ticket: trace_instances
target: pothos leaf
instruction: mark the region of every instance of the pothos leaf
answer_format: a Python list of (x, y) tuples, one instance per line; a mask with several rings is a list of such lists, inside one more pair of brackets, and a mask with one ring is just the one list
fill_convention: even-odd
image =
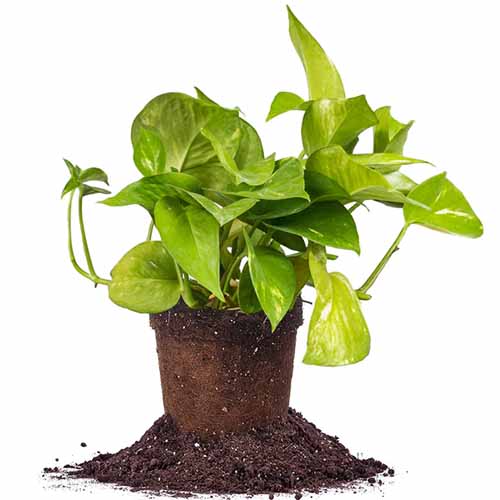
[(302, 138), (304, 150), (309, 156), (316, 151), (329, 145), (346, 116), (347, 110), (344, 100), (320, 99), (312, 102), (308, 108), (304, 116), (302, 126)]
[(242, 198), (222, 207), (208, 198), (200, 194), (191, 192), (187, 194), (190, 196), (206, 210), (216, 219), (220, 226), (222, 226), (240, 216), (253, 207), (257, 202), (257, 200), (253, 199)]
[(343, 83), (337, 70), (320, 45), (309, 32), (295, 16), (288, 6), (290, 38), (301, 60), (305, 70), (308, 83), (310, 99), (333, 98), (341, 99), (345, 97)]
[(358, 298), (346, 277), (339, 273), (328, 273), (326, 266), (326, 256), (324, 248), (312, 244), (309, 253), (309, 265), (312, 278), (316, 288), (317, 296), (310, 322), (306, 354), (303, 363), (322, 366), (337, 366), (355, 363), (360, 361), (368, 355), (370, 350), (370, 337), (368, 328), (362, 313)]
[(450, 181), (446, 177), (446, 173), (441, 173), (423, 182), (412, 190), (408, 196), (408, 200), (414, 200), (429, 207), (428, 209), (406, 203), (404, 207), (404, 214), (407, 224), (420, 224), (430, 228), (454, 234), (475, 238), (483, 235), (483, 227), (481, 222), (474, 212), (461, 191)]
[(256, 313), (262, 310), (251, 279), (249, 267), (247, 262), (244, 267), (241, 274), (238, 287), (238, 297), (239, 305), (242, 311), (248, 314)]
[(263, 200), (281, 200), (295, 198), (302, 198), (308, 200), (310, 199), (304, 188), (304, 170), (300, 161), (292, 158), (283, 163), (267, 182), (260, 186), (254, 187), (242, 184), (231, 190), (223, 191), (227, 194)]
[(109, 297), (116, 305), (141, 313), (159, 313), (169, 309), (177, 303), (180, 297), (180, 288), (175, 269), (174, 262), (161, 241), (148, 241), (137, 245), (124, 255), (111, 271), (112, 280), (109, 286)]
[(301, 97), (294, 93), (290, 92), (279, 92), (274, 98), (271, 105), (266, 121), (268, 121), (275, 117), (292, 110), (302, 110), (306, 109), (309, 104)]
[(216, 135), (208, 128), (204, 128), (201, 132), (210, 142), (216, 153), (221, 165), (231, 174), (236, 184), (245, 183), (252, 186), (256, 186), (264, 184), (271, 176), (273, 172), (275, 164), (274, 154), (267, 159), (259, 160), (252, 164), (246, 165), (244, 168), (240, 169), (230, 153), (218, 139)]
[(202, 208), (197, 206), (183, 206), (179, 200), (169, 197), (165, 197), (156, 204), (154, 211), (154, 220), (163, 242), (171, 256), (185, 271), (224, 302), (224, 297), (221, 290), (219, 272), (220, 267), (219, 236), (219, 226), (216, 220)]
[(368, 104), (364, 95), (352, 98), (346, 99), (322, 99), (309, 103), (302, 123), (302, 137), (305, 150), (309, 155), (320, 148), (337, 144), (352, 151), (360, 133), (378, 123), (377, 117)]
[(306, 169), (312, 171), (317, 172), (331, 179), (348, 192), (351, 198), (357, 201), (363, 201), (369, 199), (401, 203), (405, 201), (404, 195), (392, 187), (390, 183), (383, 175), (376, 171), (357, 163), (339, 146), (334, 146), (317, 151), (307, 160)]
[(352, 250), (359, 254), (360, 250), (359, 245), (359, 239), (355, 223), (351, 215), (345, 207), (340, 203), (336, 201), (328, 201), (314, 204), (299, 213), (278, 219), (273, 219), (266, 222), (267, 226), (286, 232), (307, 238), (309, 241), (313, 241), (320, 244), (348, 250)]
[(270, 248), (264, 247), (255, 247), (245, 231), (243, 231), (248, 251), (248, 262), (251, 279), (259, 302), (271, 323), (273, 332), (291, 307), (295, 296), (296, 282), (294, 268), (288, 259), (282, 254)]
[(156, 97), (148, 103), (135, 119), (132, 128), (132, 142), (135, 150), (143, 147), (145, 130), (156, 134), (162, 143), (165, 154), (164, 168), (157, 168), (149, 174), (149, 168), (143, 169), (148, 175), (163, 173), (168, 169), (183, 170), (202, 165), (214, 159), (215, 153), (211, 144), (201, 133), (201, 129), (208, 126), (227, 150), (235, 154), (238, 148), (239, 140), (238, 126), (239, 122), (238, 112), (234, 110), (229, 110), (216, 105), (210, 104), (182, 93), (167, 93)]
[(100, 203), (110, 206), (125, 206), (135, 204), (142, 206), (152, 214), (156, 203), (162, 198), (166, 196), (177, 197), (179, 192), (176, 188), (181, 188), (186, 191), (194, 193), (201, 193), (201, 186), (198, 180), (190, 175), (178, 172), (170, 172), (168, 173), (145, 177), (135, 182), (128, 185), (115, 195), (104, 200)]
[(403, 153), (403, 149), (408, 135), (408, 133), (414, 122), (411, 121), (406, 124), (404, 124), (392, 117), (389, 105), (376, 110), (375, 113), (378, 119), (378, 123), (374, 129), (374, 153), (379, 153), (383, 152), (401, 154)]
[(432, 165), (430, 162), (423, 160), (407, 157), (394, 153), (375, 153), (373, 154), (358, 154), (352, 155), (353, 160), (360, 164), (374, 169), (383, 174), (389, 174), (398, 170), (403, 166), (413, 164), (425, 164)]
[(170, 170), (166, 163), (166, 155), (164, 146), (158, 132), (153, 129), (144, 126), (139, 128), (136, 134), (134, 142), (134, 151), (133, 156), (134, 162), (139, 171), (145, 176), (155, 175), (167, 172)]

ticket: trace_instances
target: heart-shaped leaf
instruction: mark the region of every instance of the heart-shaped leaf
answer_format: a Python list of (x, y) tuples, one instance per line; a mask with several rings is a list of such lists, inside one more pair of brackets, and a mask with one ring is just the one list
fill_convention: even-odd
[(271, 322), (273, 332), (293, 304), (296, 287), (296, 279), (294, 269), (289, 260), (282, 254), (270, 248), (264, 247), (255, 247), (245, 231), (243, 232), (246, 241), (248, 253), (248, 263), (252, 282), (260, 304), (262, 308)]
[(310, 322), (306, 354), (303, 363), (322, 366), (340, 366), (359, 362), (369, 354), (370, 348), (370, 337), (368, 328), (360, 307), (359, 300), (346, 277), (339, 273), (328, 273), (326, 266), (326, 255), (323, 248), (313, 244), (309, 253), (309, 265), (317, 295)]
[(474, 212), (461, 191), (450, 181), (446, 177), (446, 173), (442, 173), (428, 179), (416, 187), (409, 193), (408, 198), (429, 207), (428, 209), (406, 203), (404, 207), (404, 214), (407, 224), (417, 223), (441, 231), (473, 238), (477, 238), (483, 234), (483, 227), (481, 222)]
[(219, 265), (220, 260), (219, 245), (219, 226), (216, 220), (201, 207), (192, 205), (184, 207), (178, 199), (164, 196), (156, 205), (154, 211), (155, 224), (168, 251), (179, 265), (191, 276), (217, 296), (221, 300), (225, 300), (220, 288)]
[[(135, 119), (132, 128), (132, 138), (135, 154), (141, 158), (147, 156), (148, 160), (140, 164), (140, 171), (149, 175), (163, 173), (169, 169), (182, 170), (205, 164), (215, 157), (215, 153), (211, 144), (201, 133), (201, 129), (208, 126), (227, 150), (235, 154), (238, 148), (239, 140), (239, 119), (237, 110), (229, 110), (213, 104), (209, 104), (182, 93), (167, 93), (156, 97), (148, 103)], [(154, 144), (153, 133), (161, 141), (165, 155), (164, 170), (161, 167), (162, 154), (157, 150), (158, 142)], [(143, 150), (150, 150), (154, 152), (143, 155)], [(155, 165), (155, 170), (150, 169), (151, 165)], [(144, 145), (147, 137), (147, 147)], [(159, 160), (150, 160), (155, 157)]]
[(180, 297), (180, 289), (173, 261), (162, 242), (154, 241), (148, 241), (138, 245), (125, 254), (115, 266), (111, 272), (112, 280), (109, 286), (109, 296), (114, 303), (122, 307), (141, 313), (158, 313), (169, 309), (177, 303)]

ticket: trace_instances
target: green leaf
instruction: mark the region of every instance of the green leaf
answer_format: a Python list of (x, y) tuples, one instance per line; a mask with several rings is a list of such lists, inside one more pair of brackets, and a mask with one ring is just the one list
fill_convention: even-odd
[(81, 169), (77, 166), (76, 166), (70, 161), (66, 159), (63, 159), (67, 167), (72, 178), (79, 178), (79, 173), (80, 175)]
[(446, 178), (446, 173), (442, 173), (423, 182), (412, 190), (408, 196), (408, 200), (414, 200), (429, 207), (429, 210), (406, 203), (404, 207), (404, 214), (407, 224), (417, 223), (433, 229), (473, 238), (483, 235), (483, 226), (460, 190)]
[(216, 153), (221, 165), (231, 174), (236, 184), (245, 183), (252, 186), (264, 184), (272, 175), (275, 165), (274, 155), (262, 160), (259, 160), (252, 164), (246, 165), (244, 168), (240, 169), (229, 151), (225, 149), (216, 136), (208, 129), (202, 129), (202, 133), (211, 143)]
[(198, 180), (192, 176), (187, 174), (174, 172), (145, 177), (127, 186), (115, 195), (100, 202), (109, 206), (124, 206), (136, 204), (142, 206), (152, 214), (156, 203), (162, 198), (166, 196), (177, 197), (179, 191), (175, 188), (181, 188), (187, 191), (196, 193), (201, 191), (201, 186)]
[(304, 151), (309, 155), (320, 149), (329, 146), (335, 134), (346, 117), (347, 111), (346, 105), (344, 100), (321, 99), (312, 102), (305, 113), (302, 124), (302, 138)]
[[(385, 174), (384, 176), (390, 183), (393, 188), (398, 191), (406, 195), (413, 189), (418, 185), (406, 175), (396, 171), (391, 173)], [(410, 203), (412, 201), (405, 200)]]
[(256, 294), (264, 312), (271, 322), (273, 332), (293, 304), (296, 286), (296, 281), (294, 269), (289, 260), (282, 254), (276, 251), (266, 247), (254, 247), (245, 230), (243, 233), (247, 244), (248, 254), (248, 262), (251, 278)]
[(61, 197), (64, 197), (68, 193), (80, 188), (82, 188), (84, 196), (97, 193), (102, 194), (110, 194), (110, 192), (104, 189), (86, 185), (83, 183), (91, 181), (108, 183), (108, 176), (102, 169), (93, 167), (83, 170), (79, 167), (74, 165), (68, 160), (64, 159), (65, 164), (68, 168), (71, 177), (64, 187), (62, 193)]
[(148, 176), (160, 174), (170, 170), (166, 164), (166, 155), (164, 146), (158, 132), (152, 129), (145, 127), (140, 127), (137, 132), (134, 142), (134, 151), (133, 156), (135, 165), (144, 176)]
[(262, 309), (252, 283), (248, 263), (246, 263), (242, 271), (239, 282), (238, 291), (238, 299), (239, 305), (242, 311), (248, 314), (252, 314), (261, 311)]
[(286, 248), (300, 252), (304, 252), (306, 250), (306, 246), (303, 239), (298, 235), (278, 230), (275, 230), (272, 234), (272, 238), (281, 245), (285, 246)]
[(429, 161), (406, 157), (395, 153), (375, 153), (373, 154), (358, 154), (352, 155), (352, 159), (358, 163), (371, 168), (376, 169), (379, 173), (388, 174), (399, 170), (403, 165), (418, 164), (425, 164), (432, 165)]
[(62, 198), (67, 194), (79, 188), (81, 184), (79, 179), (77, 178), (71, 177), (65, 185), (62, 192), (61, 197)]
[[(144, 129), (156, 132), (163, 145), (165, 153), (165, 169), (183, 170), (206, 164), (215, 158), (215, 153), (211, 144), (200, 132), (205, 127), (209, 127), (224, 147), (234, 155), (237, 151), (240, 138), (238, 112), (204, 102), (182, 93), (169, 93), (158, 96), (149, 102), (136, 118), (132, 126), (132, 141), (135, 149), (141, 147), (144, 135)], [(164, 171), (155, 171), (156, 174)]]
[(300, 161), (296, 159), (291, 158), (281, 165), (268, 181), (261, 186), (253, 187), (242, 184), (232, 190), (224, 191), (227, 194), (263, 200), (278, 200), (294, 198), (304, 198), (308, 201), (309, 197), (304, 188), (304, 170)]
[(240, 139), (238, 149), (235, 155), (234, 159), (237, 165), (244, 167), (250, 164), (254, 164), (264, 159), (264, 154), (261, 140), (257, 132), (251, 125), (241, 118), (239, 118), (238, 125), (240, 133)]
[(305, 187), (313, 203), (321, 201), (327, 201), (338, 200), (349, 201), (351, 198), (349, 193), (333, 179), (314, 170), (307, 169), (304, 174), (305, 183)]
[(202, 91), (197, 87), (194, 87), (197, 95), (197, 98), (202, 101), (208, 104), (217, 105), (218, 105), (215, 101), (210, 98)]
[(202, 208), (197, 206), (183, 206), (179, 200), (169, 197), (164, 197), (156, 205), (154, 211), (155, 224), (168, 251), (179, 265), (190, 275), (220, 299), (225, 300), (220, 288), (219, 267), (220, 256), (219, 247), (219, 226), (216, 220)]
[(344, 100), (321, 99), (310, 103), (304, 116), (302, 127), (302, 138), (305, 152), (309, 155), (321, 148), (337, 144), (347, 148), (353, 149), (360, 133), (378, 123), (377, 117), (368, 104), (364, 95)]
[(258, 201), (254, 199), (243, 198), (222, 207), (208, 198), (198, 193), (188, 193), (191, 197), (213, 216), (217, 221), (220, 226), (222, 226), (238, 217), (253, 207)]
[(401, 203), (405, 201), (404, 195), (393, 188), (388, 180), (380, 173), (356, 162), (339, 146), (333, 146), (318, 151), (309, 158), (306, 164), (306, 170), (317, 172), (333, 180), (345, 190), (355, 201), (364, 201), (368, 199)]
[(375, 113), (378, 119), (378, 123), (374, 129), (374, 153), (386, 152), (391, 153), (402, 154), (404, 145), (407, 139), (408, 133), (414, 122), (411, 121), (406, 124), (401, 123), (392, 117), (389, 105), (376, 110)]
[(109, 184), (107, 175), (102, 169), (93, 167), (80, 171), (79, 178), (81, 182), (88, 182), (92, 181), (103, 182), (108, 185)]
[(298, 297), (305, 285), (309, 282), (311, 278), (310, 273), (307, 253), (302, 254), (289, 257), (288, 258), (291, 262), (294, 268), (296, 277), (296, 289), (295, 296)]
[(298, 235), (320, 244), (337, 248), (352, 250), (359, 254), (360, 250), (359, 243), (359, 239), (355, 223), (351, 215), (348, 211), (341, 203), (334, 201), (315, 203), (300, 213), (266, 222), (267, 226), (283, 231)]
[(330, 144), (338, 144), (342, 146), (347, 147), (365, 130), (377, 124), (378, 120), (376, 115), (369, 105), (364, 94), (356, 97), (350, 98), (345, 100), (345, 118), (335, 132)]
[(110, 191), (99, 187), (87, 185), (88, 184), (82, 184), (81, 187), (83, 196), (86, 196), (94, 194), (106, 194), (106, 195), (110, 194)]
[(302, 110), (306, 109), (309, 104), (302, 98), (296, 94), (291, 92), (279, 92), (274, 98), (271, 105), (266, 121), (268, 121), (275, 117), (292, 110)]
[(368, 328), (362, 313), (358, 298), (346, 277), (339, 273), (328, 273), (326, 266), (326, 256), (323, 248), (313, 244), (309, 253), (309, 266), (316, 290), (317, 296), (310, 322), (306, 354), (303, 361), (307, 364), (326, 366), (337, 366), (355, 363), (360, 361), (368, 355), (370, 350), (370, 337)]
[(247, 217), (253, 220), (263, 220), (281, 217), (300, 212), (310, 205), (308, 200), (300, 198), (289, 198), (291, 199), (275, 200), (261, 200), (248, 212)]
[(341, 78), (337, 70), (322, 48), (309, 32), (295, 16), (288, 6), (290, 38), (301, 60), (305, 70), (308, 83), (310, 99), (333, 98), (344, 98), (345, 94)]
[(180, 289), (173, 261), (162, 242), (154, 241), (148, 241), (138, 245), (125, 254), (115, 266), (111, 272), (112, 280), (109, 286), (109, 297), (115, 304), (140, 313), (159, 313), (169, 309), (177, 303), (180, 297)]

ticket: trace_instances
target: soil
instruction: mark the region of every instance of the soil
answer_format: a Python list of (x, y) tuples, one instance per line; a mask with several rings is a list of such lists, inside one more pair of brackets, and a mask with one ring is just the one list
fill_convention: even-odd
[(362, 481), (367, 485), (381, 483), (381, 476), (392, 476), (394, 471), (375, 459), (361, 459), (354, 456), (335, 438), (323, 433), (293, 409), (289, 409), (286, 419), (268, 426), (242, 433), (220, 434), (209, 438), (179, 431), (171, 416), (166, 415), (157, 420), (138, 442), (114, 454), (101, 454), (89, 461), (79, 464), (67, 474), (73, 477), (94, 479), (98, 481), (148, 491), (165, 491), (182, 496), (186, 493), (202, 493), (225, 494), (237, 493), (252, 494), (267, 493), (272, 498), (275, 493), (294, 493), (298, 499), (305, 492), (319, 492), (333, 488), (345, 488)]
[(182, 303), (163, 313), (151, 315), (150, 322), (156, 333), (157, 346), (165, 412), (173, 417), (181, 430), (207, 435), (222, 432), (239, 432), (285, 419), (288, 411), (297, 330), (302, 323), (302, 303), (300, 298), (283, 319), (275, 332), (271, 332), (270, 322), (262, 312), (248, 315), (238, 310), (191, 309)]

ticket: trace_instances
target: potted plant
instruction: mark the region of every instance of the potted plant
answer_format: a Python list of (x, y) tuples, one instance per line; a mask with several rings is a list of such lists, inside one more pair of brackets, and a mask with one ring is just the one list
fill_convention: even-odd
[[(309, 91), (307, 100), (292, 92), (279, 92), (272, 102), (268, 119), (293, 110), (303, 113), (301, 134), (304, 149), (296, 157), (280, 158), (265, 154), (258, 134), (239, 112), (219, 105), (197, 88), (195, 97), (180, 93), (165, 93), (148, 102), (132, 123), (133, 160), (142, 177), (100, 203), (110, 206), (138, 205), (152, 216), (146, 239), (127, 252), (112, 269), (110, 279), (99, 277), (94, 267), (84, 227), (83, 199), (90, 194), (111, 194), (91, 182), (109, 183), (106, 173), (98, 168), (82, 169), (66, 160), (70, 175), (62, 196), (69, 195), (68, 218), (70, 260), (76, 271), (95, 284), (109, 287), (109, 298), (117, 305), (139, 313), (149, 313), (151, 325), (156, 333), (164, 406), (177, 428), (205, 437), (225, 433), (243, 433), (287, 418), (296, 333), (302, 321), (301, 291), (306, 285), (316, 288), (316, 298), (310, 320), (305, 364), (337, 366), (359, 362), (370, 353), (370, 335), (359, 302), (370, 299), (369, 291), (412, 224), (472, 238), (481, 236), (483, 227), (462, 193), (442, 172), (418, 184), (399, 170), (404, 166), (429, 162), (404, 155), (403, 149), (413, 122), (403, 123), (393, 117), (389, 106), (372, 110), (364, 96), (346, 97), (340, 74), (317, 42), (289, 9), (290, 37), (305, 69)], [(336, 259), (335, 248), (360, 253), (360, 243), (354, 216), (359, 208), (372, 201), (403, 212), (402, 230), (362, 286), (356, 289), (342, 273), (328, 271), (327, 262)], [(73, 249), (72, 212), (75, 195), (86, 269), (77, 262)], [(373, 131), (373, 151), (360, 153), (356, 148), (360, 133)]]

